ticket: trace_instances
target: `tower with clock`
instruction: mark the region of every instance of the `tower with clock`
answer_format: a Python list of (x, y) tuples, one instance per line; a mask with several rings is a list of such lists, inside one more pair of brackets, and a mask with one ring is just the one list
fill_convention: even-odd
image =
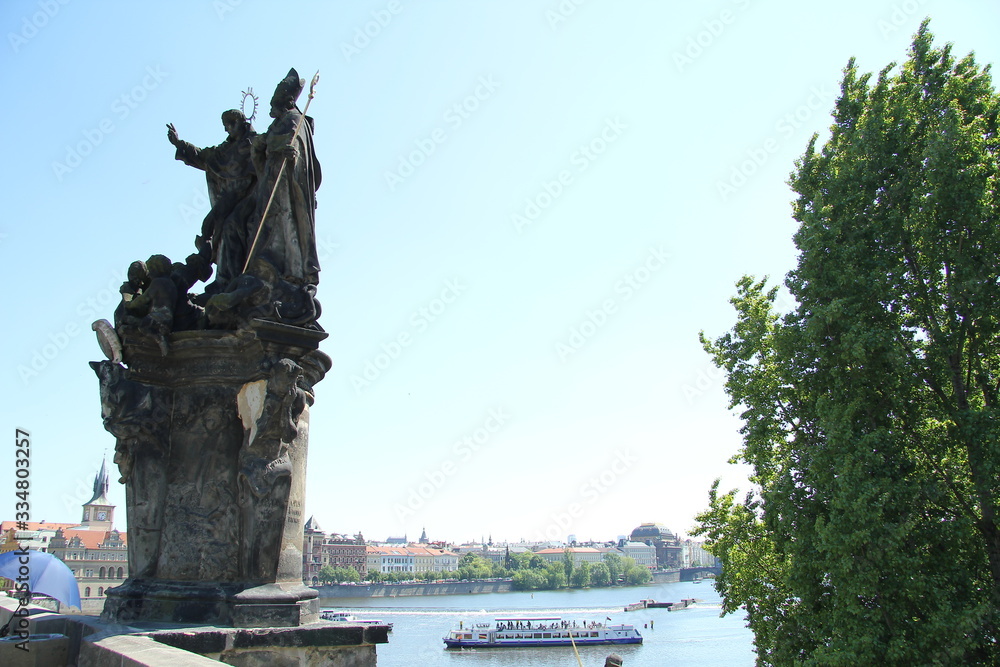
[(98, 530), (111, 530), (113, 526), (113, 518), (115, 506), (106, 498), (109, 487), (109, 480), (106, 467), (106, 462), (102, 462), (101, 468), (95, 477), (92, 498), (83, 505), (83, 515), (80, 527)]

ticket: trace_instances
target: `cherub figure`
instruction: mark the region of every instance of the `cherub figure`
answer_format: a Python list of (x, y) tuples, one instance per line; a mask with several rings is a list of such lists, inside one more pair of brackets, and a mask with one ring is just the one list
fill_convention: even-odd
[(157, 343), (163, 357), (169, 353), (168, 337), (173, 329), (174, 311), (178, 296), (177, 286), (171, 275), (173, 268), (170, 259), (163, 255), (153, 255), (145, 262), (146, 276), (138, 276), (139, 282), (147, 286), (128, 302), (123, 301), (125, 313), (121, 324), (127, 327), (131, 326), (152, 337)]

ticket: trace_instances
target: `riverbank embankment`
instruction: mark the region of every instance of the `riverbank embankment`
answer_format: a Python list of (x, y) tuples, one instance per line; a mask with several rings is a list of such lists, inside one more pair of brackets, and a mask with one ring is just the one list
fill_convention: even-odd
[(451, 595), (497, 593), (504, 593), (512, 591), (510, 579), (498, 581), (480, 581), (437, 583), (401, 583), (340, 585), (325, 585), (313, 586), (319, 593), (319, 598), (380, 597), (398, 597), (432, 595)]

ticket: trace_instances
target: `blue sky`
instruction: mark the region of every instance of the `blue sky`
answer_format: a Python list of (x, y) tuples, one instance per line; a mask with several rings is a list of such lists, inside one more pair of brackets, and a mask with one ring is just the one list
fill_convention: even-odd
[[(0, 256), (9, 288), (2, 397), (6, 428), (31, 432), (31, 519), (77, 521), (95, 472), (115, 444), (101, 426), (97, 379), (86, 362), (102, 358), (89, 324), (112, 315), (127, 264), (159, 252), (181, 261), (190, 251), (208, 205), (203, 174), (174, 160), (164, 124), (198, 146), (216, 145), (226, 138), (219, 117), (251, 86), (264, 104), (289, 67), (322, 75), (309, 113), (316, 118), (315, 142), (324, 173), (317, 214), (325, 343), (335, 367), (318, 388), (312, 414), (306, 510), (328, 531), (417, 537), (425, 525), (431, 539), (613, 538), (648, 520), (687, 533), (716, 476), (725, 487), (746, 486), (744, 469), (726, 463), (740, 446), (739, 421), (729, 412), (720, 377), (698, 344), (698, 331), (720, 336), (733, 324), (733, 286), (743, 273), (780, 278), (795, 265), (787, 176), (814, 131), (825, 134), (844, 65), (854, 55), (865, 72), (902, 60), (921, 19), (929, 15), (936, 38), (985, 63), (997, 63), (1000, 7), (992, 2), (626, 2), (555, 0), (536, 2), (286, 2), (213, 0), (155, 3), (38, 0), (3, 2), (0, 78), (7, 92), (5, 156), (0, 172), (9, 204), (0, 228)], [(0, 483), (0, 517), (14, 518), (14, 478)], [(124, 526), (124, 489), (113, 483), (111, 493)], [(266, 107), (254, 127), (267, 129)]]

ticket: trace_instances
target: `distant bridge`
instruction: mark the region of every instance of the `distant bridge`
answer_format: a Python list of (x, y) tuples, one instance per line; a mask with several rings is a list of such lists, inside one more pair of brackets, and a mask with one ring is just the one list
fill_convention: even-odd
[(689, 568), (680, 568), (680, 581), (692, 581), (699, 575), (703, 577), (709, 574), (716, 576), (721, 575), (721, 567), (693, 567)]

